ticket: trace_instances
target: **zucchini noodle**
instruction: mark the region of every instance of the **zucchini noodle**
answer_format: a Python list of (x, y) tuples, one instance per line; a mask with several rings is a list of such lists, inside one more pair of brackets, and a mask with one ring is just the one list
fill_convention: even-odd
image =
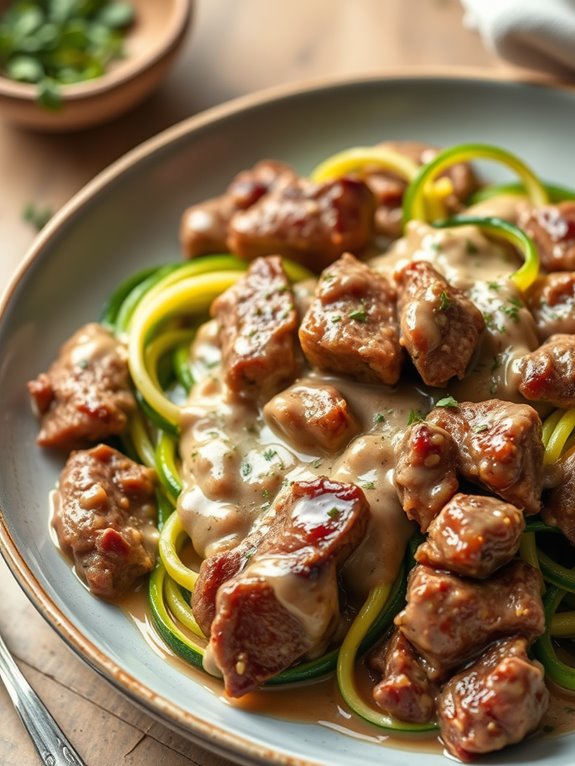
[(511, 279), (520, 291), (525, 292), (536, 280), (539, 274), (539, 268), (540, 264), (538, 252), (532, 240), (523, 230), (503, 219), (492, 217), (483, 217), (462, 215), (432, 224), (437, 228), (449, 228), (470, 225), (476, 226), (489, 234), (503, 239), (511, 244), (521, 252), (524, 258), (524, 263), (520, 268), (511, 274)]
[(552, 418), (553, 428), (545, 445), (544, 464), (551, 465), (558, 461), (570, 436), (575, 428), (575, 409), (571, 409), (566, 411), (559, 411), (560, 415), (557, 419), (557, 412), (550, 416)]
[(316, 183), (320, 183), (336, 179), (351, 173), (359, 173), (364, 170), (374, 168), (394, 173), (404, 180), (410, 182), (416, 177), (419, 167), (415, 162), (399, 152), (383, 147), (373, 146), (369, 147), (354, 147), (340, 152), (331, 156), (314, 168), (310, 175), (311, 179)]
[(477, 143), (454, 146), (444, 150), (428, 163), (422, 166), (404, 194), (403, 211), (404, 225), (413, 220), (429, 221), (433, 219), (426, 205), (426, 192), (433, 181), (443, 172), (455, 164), (481, 159), (496, 161), (507, 166), (517, 174), (522, 180), (529, 199), (537, 206), (547, 205), (549, 201), (549, 196), (545, 187), (529, 167), (521, 160), (513, 154), (499, 147)]
[(366, 635), (378, 617), (392, 599), (394, 589), (399, 588), (404, 575), (402, 570), (393, 585), (386, 584), (374, 587), (370, 592), (363, 606), (348, 631), (339, 652), (337, 667), (337, 675), (340, 692), (347, 705), (359, 716), (378, 727), (397, 731), (414, 732), (430, 731), (436, 729), (437, 725), (433, 723), (420, 724), (401, 721), (367, 704), (362, 698), (357, 688), (355, 677), (356, 658)]
[[(509, 184), (489, 185), (484, 187), (475, 192), (468, 200), (468, 205), (474, 205), (503, 195), (526, 196), (526, 189), (523, 183), (507, 183)], [(575, 191), (562, 186), (546, 183), (542, 183), (551, 203), (558, 203), (564, 201), (575, 200)]]
[(161, 561), (170, 577), (181, 586), (192, 592), (198, 577), (198, 573), (184, 565), (179, 555), (179, 551), (187, 538), (187, 534), (177, 513), (173, 513), (165, 523), (160, 535), (159, 546), (159, 554)]

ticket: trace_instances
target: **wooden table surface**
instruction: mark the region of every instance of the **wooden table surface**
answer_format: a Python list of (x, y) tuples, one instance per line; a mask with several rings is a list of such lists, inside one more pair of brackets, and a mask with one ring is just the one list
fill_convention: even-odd
[[(159, 91), (131, 114), (107, 126), (73, 135), (41, 135), (14, 128), (0, 121), (0, 288), (4, 285), (32, 241), (35, 231), (22, 220), (22, 211), (29, 202), (56, 210), (93, 176), (132, 147), (166, 127), (217, 103), (277, 84), (329, 76), (391, 73), (400, 69), (424, 72), (442, 65), (456, 72), (463, 66), (506, 69), (484, 50), (478, 37), (462, 26), (462, 11), (457, 0), (208, 0), (199, 1), (194, 25), (181, 58)], [(82, 662), (71, 651), (28, 602), (2, 560), (0, 564), (0, 629), (23, 671), (67, 733), (89, 766), (142, 766), (158, 762), (166, 766), (223, 766), (229, 762), (205, 752), (138, 710)], [(30, 766), (39, 761), (2, 686), (0, 690), (0, 765), (5, 766)]]

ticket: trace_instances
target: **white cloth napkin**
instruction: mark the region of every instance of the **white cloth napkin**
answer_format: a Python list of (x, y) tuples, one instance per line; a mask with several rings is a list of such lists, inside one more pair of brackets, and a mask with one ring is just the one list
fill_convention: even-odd
[(465, 21), (466, 25), (476, 28), (486, 46), (498, 55), (514, 64), (560, 75), (575, 75), (575, 0), (461, 0), (466, 12)]

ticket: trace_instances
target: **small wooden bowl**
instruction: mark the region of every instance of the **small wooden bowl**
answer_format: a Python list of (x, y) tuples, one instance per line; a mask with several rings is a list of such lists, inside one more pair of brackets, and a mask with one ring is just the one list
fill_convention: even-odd
[[(112, 64), (103, 76), (81, 83), (60, 86), (62, 108), (57, 111), (49, 111), (37, 102), (37, 87), (31, 84), (22, 83), (0, 76), (0, 118), (20, 126), (43, 131), (67, 131), (95, 126), (110, 120), (130, 110), (145, 98), (156, 88), (167, 73), (183, 43), (192, 18), (194, 0), (131, 0), (136, 12), (136, 21), (126, 35), (124, 46), (125, 56)], [(8, 0), (0, 0), (0, 14), (9, 5)]]

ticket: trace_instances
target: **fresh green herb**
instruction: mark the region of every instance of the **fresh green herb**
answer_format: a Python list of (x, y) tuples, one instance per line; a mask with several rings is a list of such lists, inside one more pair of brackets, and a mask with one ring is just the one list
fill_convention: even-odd
[(483, 423), (482, 424), (478, 424), (473, 426), (472, 429), (475, 433), (480, 433), (485, 431), (488, 430), (489, 426), (487, 424)]
[(339, 519), (342, 513), (342, 511), (336, 507), (332, 507), (327, 513), (328, 517), (334, 520), (335, 520)]
[(269, 503), (271, 496), (269, 489), (265, 488), (262, 491), (262, 497), (264, 500), (265, 501)]
[(332, 323), (336, 323), (340, 322), (342, 318), (341, 315), (336, 315), (330, 318)]
[(494, 281), (489, 281), (488, 283), (487, 281), (488, 288), (494, 291), (496, 291), (500, 290), (501, 286), (500, 282)]
[(407, 422), (408, 426), (418, 422), (423, 422), (424, 418), (421, 412), (418, 410), (410, 410)]
[(240, 469), (242, 476), (246, 477), (251, 474), (252, 470), (252, 466), (250, 463), (244, 462), (242, 464)]
[(377, 412), (374, 417), (374, 421), (376, 424), (380, 424), (386, 421), (385, 415), (382, 413)]
[(269, 462), (270, 461), (277, 455), (277, 451), (271, 448), (264, 451), (263, 456), (265, 460)]
[(446, 311), (450, 307), (452, 302), (450, 298), (446, 291), (441, 291), (439, 298), (439, 309), (442, 311)]
[(479, 250), (476, 244), (470, 240), (466, 240), (465, 243), (466, 250), (467, 254), (472, 255), (476, 255), (479, 251)]
[(513, 298), (509, 300), (509, 305), (503, 306), (502, 309), (503, 311), (512, 321), (517, 322), (519, 321), (519, 310), (523, 307), (523, 303), (517, 299)]
[(436, 407), (451, 408), (456, 408), (460, 405), (458, 402), (453, 396), (449, 395), (439, 400), (435, 404)]
[(312, 464), (313, 468), (318, 469), (322, 464), (322, 460), (321, 458), (317, 458)]
[(28, 203), (22, 213), (23, 220), (31, 224), (38, 232), (46, 225), (53, 215), (53, 210), (48, 207), (43, 208), (38, 206), (33, 203)]
[(82, 358), (84, 359), (79, 360), (78, 365), (80, 368), (85, 370), (86, 369), (89, 367), (89, 360), (86, 358)]
[(136, 17), (132, 3), (109, 0), (13, 0), (0, 18), (0, 73), (11, 79), (36, 85), (38, 102), (47, 109), (54, 111), (62, 107), (60, 86), (81, 82), (99, 77), (105, 73), (111, 61), (122, 57), (125, 33)]
[(364, 323), (367, 321), (367, 313), (365, 309), (356, 309), (358, 310), (351, 311), (348, 315), (350, 319)]
[(365, 482), (361, 485), (362, 489), (368, 490), (372, 490), (375, 489), (375, 482), (371, 481), (367, 481), (369, 482)]

